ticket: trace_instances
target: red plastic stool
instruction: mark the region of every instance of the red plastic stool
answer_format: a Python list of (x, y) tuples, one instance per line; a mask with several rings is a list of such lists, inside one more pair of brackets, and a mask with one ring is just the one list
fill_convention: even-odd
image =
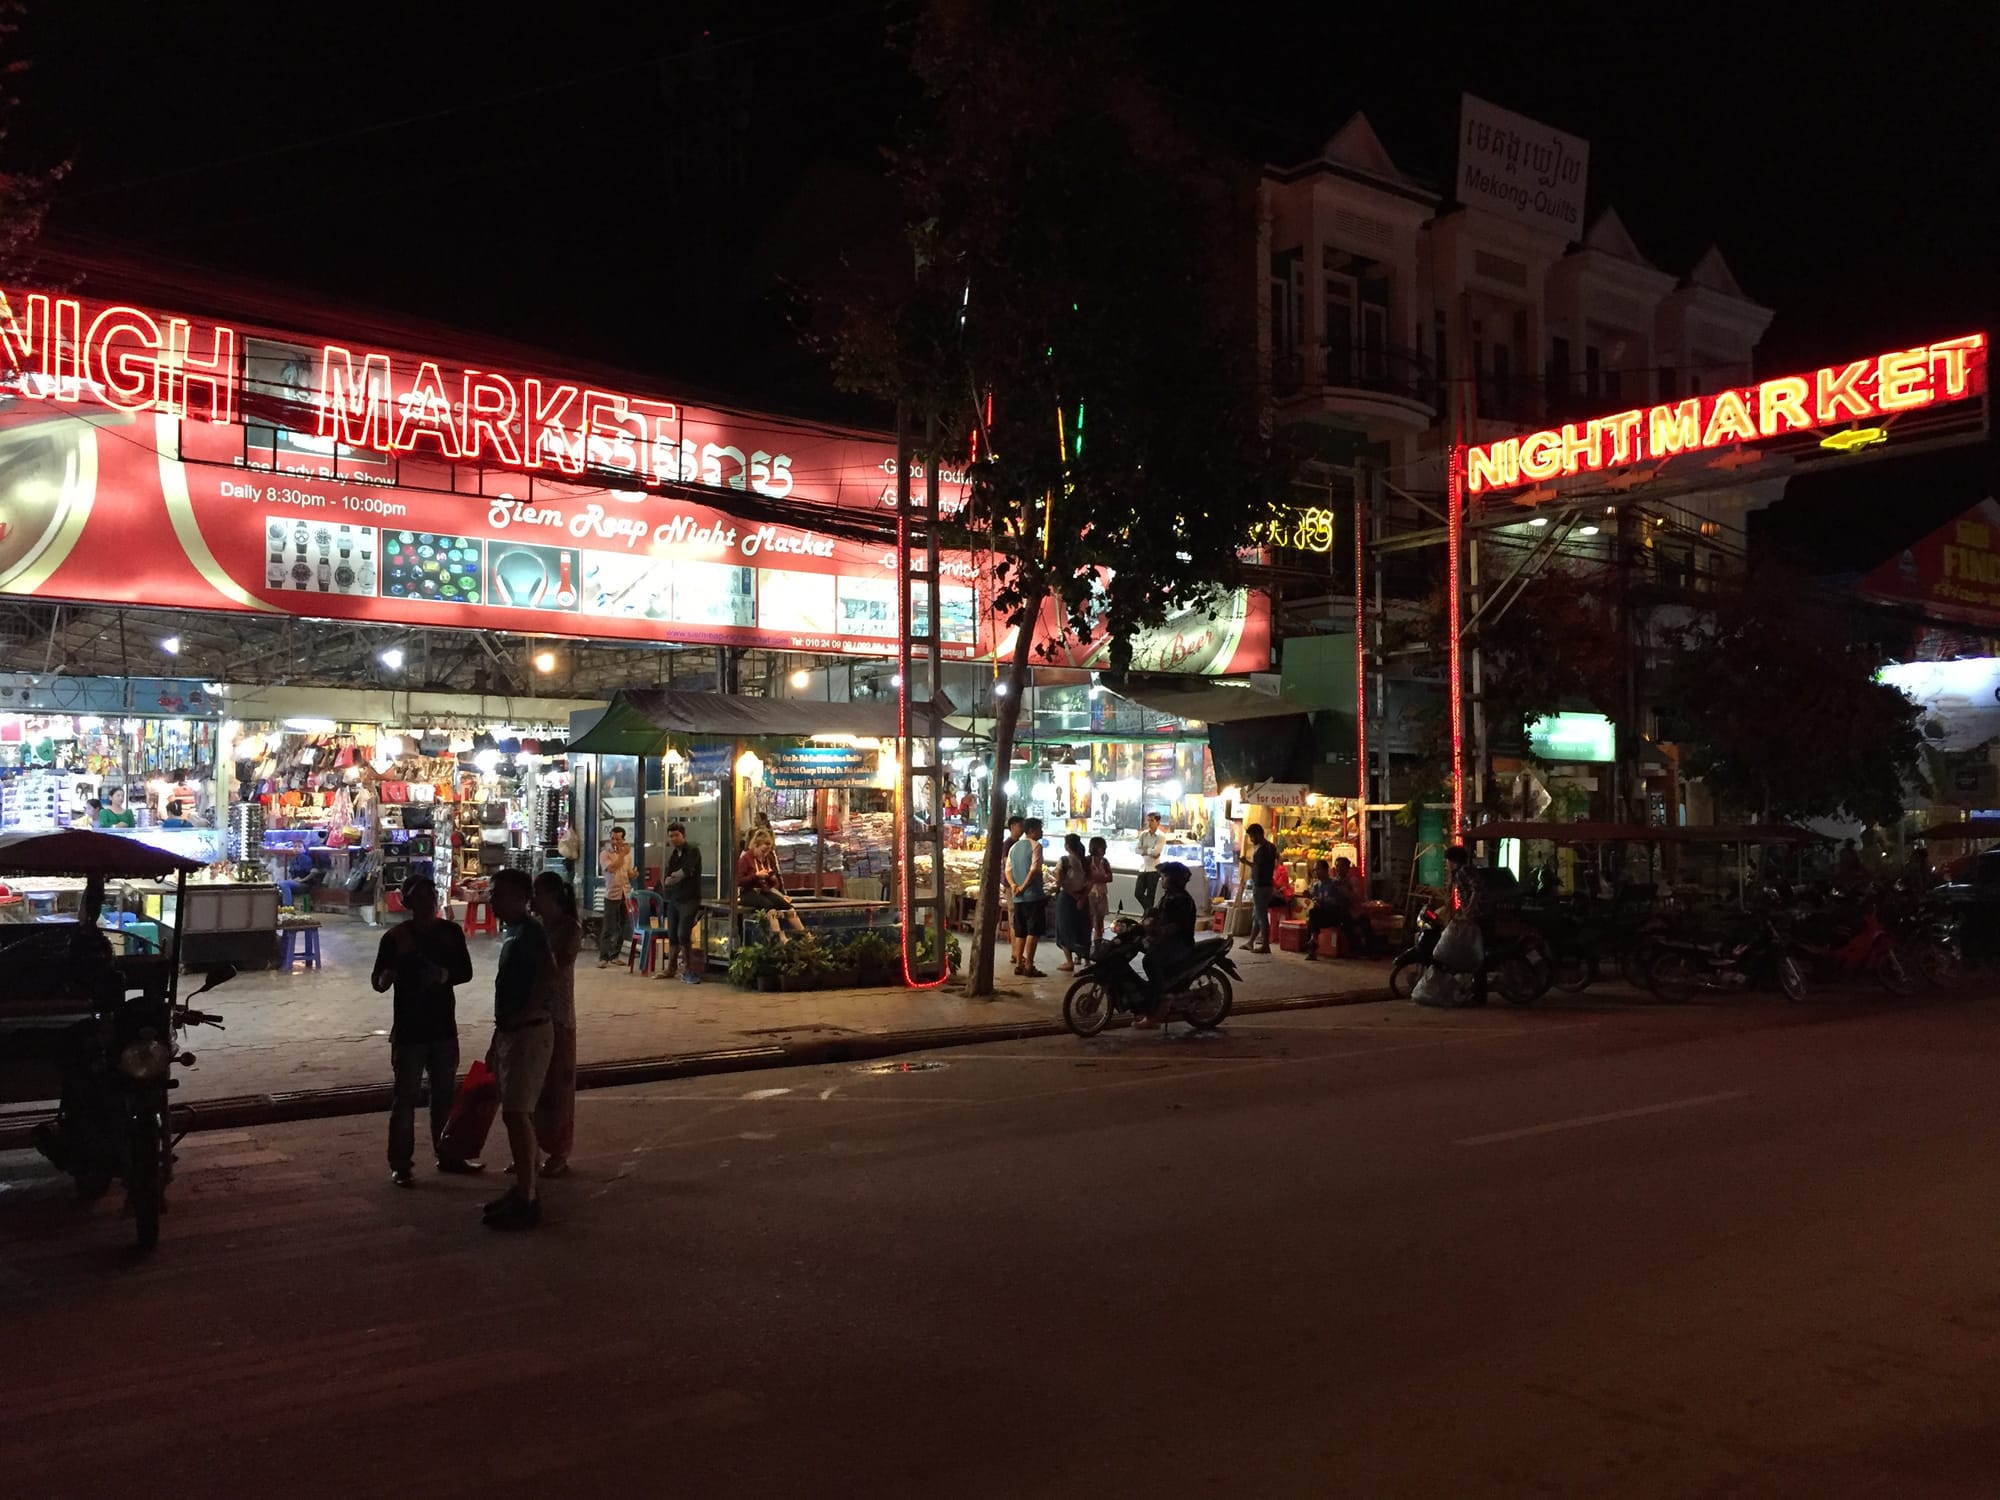
[(469, 936), (478, 933), (497, 935), (498, 927), (489, 896), (466, 896), (464, 904), (464, 912), (462, 923), (464, 933)]

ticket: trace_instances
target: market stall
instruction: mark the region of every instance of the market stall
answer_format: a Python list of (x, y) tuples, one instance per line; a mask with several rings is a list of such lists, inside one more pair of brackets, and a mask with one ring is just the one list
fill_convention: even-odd
[[(726, 959), (743, 937), (746, 917), (735, 884), (735, 864), (753, 828), (769, 827), (777, 847), (780, 881), (809, 929), (861, 925), (897, 926), (900, 870), (896, 856), (898, 713), (890, 702), (834, 703), (645, 689), (620, 692), (604, 710), (575, 713), (569, 729), (586, 850), (600, 849), (614, 824), (629, 830), (646, 886), (657, 885), (666, 859), (666, 827), (677, 821), (703, 855), (701, 948), (712, 961)], [(585, 902), (596, 905), (595, 860), (586, 858)]]

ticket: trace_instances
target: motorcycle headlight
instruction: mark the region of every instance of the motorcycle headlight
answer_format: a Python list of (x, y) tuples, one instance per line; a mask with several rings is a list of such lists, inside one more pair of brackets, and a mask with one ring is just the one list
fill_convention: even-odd
[(129, 1042), (119, 1054), (119, 1066), (122, 1072), (132, 1079), (140, 1081), (153, 1081), (166, 1078), (172, 1057), (171, 1049), (163, 1042), (157, 1039), (145, 1038)]

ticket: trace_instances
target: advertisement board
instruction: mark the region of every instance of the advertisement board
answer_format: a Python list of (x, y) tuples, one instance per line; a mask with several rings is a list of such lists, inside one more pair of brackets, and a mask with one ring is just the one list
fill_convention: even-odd
[(1575, 241), (1582, 233), (1588, 171), (1589, 143), (1466, 93), (1462, 97), (1455, 197), (1464, 205), (1485, 209), (1522, 224)]
[(1863, 578), (1859, 591), (1866, 597), (1888, 603), (1917, 605), (1931, 616), (1987, 628), (2000, 626), (2000, 504), (1990, 497), (1875, 568)]
[(1538, 717), (1527, 725), (1527, 735), (1530, 747), (1534, 754), (1547, 761), (1609, 763), (1616, 759), (1614, 726), (1606, 715), (1591, 713), (1567, 712)]
[[(758, 646), (805, 652), (890, 655), (899, 633), (895, 548), (826, 535), (812, 519), (894, 509), (897, 456), (881, 436), (598, 389), (575, 377), (473, 369), (427, 354), (371, 350), (62, 296), (0, 292), (0, 593), (58, 600), (523, 632), (550, 636)], [(990, 576), (979, 558), (947, 553), (937, 588), (944, 656), (966, 660), (994, 650)], [(1166, 670), (1233, 671), (1233, 646), (1269, 637), (1262, 599), (1233, 605), (1234, 627), (1171, 630), (1146, 649)], [(940, 515), (957, 514), (970, 492), (963, 472), (940, 471)]]
[(816, 745), (769, 750), (764, 757), (764, 785), (777, 789), (813, 789), (872, 785), (878, 777), (879, 752), (851, 746)]

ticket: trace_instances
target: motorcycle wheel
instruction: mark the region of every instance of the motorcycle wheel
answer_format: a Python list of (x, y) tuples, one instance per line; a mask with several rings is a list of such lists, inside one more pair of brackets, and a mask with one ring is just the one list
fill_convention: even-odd
[(1504, 999), (1514, 1006), (1525, 1007), (1533, 1005), (1550, 986), (1547, 967), (1539, 966), (1526, 956), (1516, 955), (1504, 959), (1494, 975), (1494, 982)]
[(1182, 1016), (1192, 1026), (1200, 1030), (1211, 1030), (1220, 1026), (1233, 1009), (1233, 991), (1225, 978), (1211, 971), (1203, 977), (1190, 992)]
[(1884, 946), (1871, 966), (1874, 975), (1888, 992), (1900, 998), (1907, 998), (1916, 994), (1925, 986), (1926, 981), (1914, 963), (1897, 946)]
[(1955, 945), (1945, 940), (1930, 940), (1917, 945), (1913, 955), (1915, 966), (1926, 982), (1934, 989), (1955, 989), (1963, 978), (1963, 965)]
[(1558, 958), (1555, 965), (1552, 981), (1554, 987), (1568, 993), (1579, 993), (1586, 989), (1591, 981), (1591, 966), (1587, 957), (1576, 953)]
[(1101, 981), (1085, 978), (1072, 984), (1064, 998), (1063, 1015), (1066, 1027), (1080, 1037), (1092, 1037), (1102, 1032), (1109, 1023), (1113, 1008), (1111, 992)]
[(126, 1184), (128, 1201), (134, 1214), (138, 1249), (151, 1250), (158, 1244), (164, 1195), (162, 1143), (164, 1133), (162, 1124), (151, 1110), (143, 1110), (133, 1122), (132, 1130), (130, 1174)]
[(1389, 977), (1389, 987), (1392, 997), (1399, 999), (1409, 999), (1425, 966), (1419, 959), (1411, 958), (1398, 963), (1393, 967)]
[(1777, 961), (1776, 973), (1780, 988), (1785, 998), (1792, 1003), (1804, 1003), (1808, 994), (1808, 986), (1803, 967), (1792, 954), (1782, 954)]
[(1669, 951), (1658, 955), (1648, 968), (1646, 975), (1648, 986), (1660, 1000), (1670, 1003), (1687, 1003), (1702, 987), (1701, 973), (1694, 959), (1688, 954)]

